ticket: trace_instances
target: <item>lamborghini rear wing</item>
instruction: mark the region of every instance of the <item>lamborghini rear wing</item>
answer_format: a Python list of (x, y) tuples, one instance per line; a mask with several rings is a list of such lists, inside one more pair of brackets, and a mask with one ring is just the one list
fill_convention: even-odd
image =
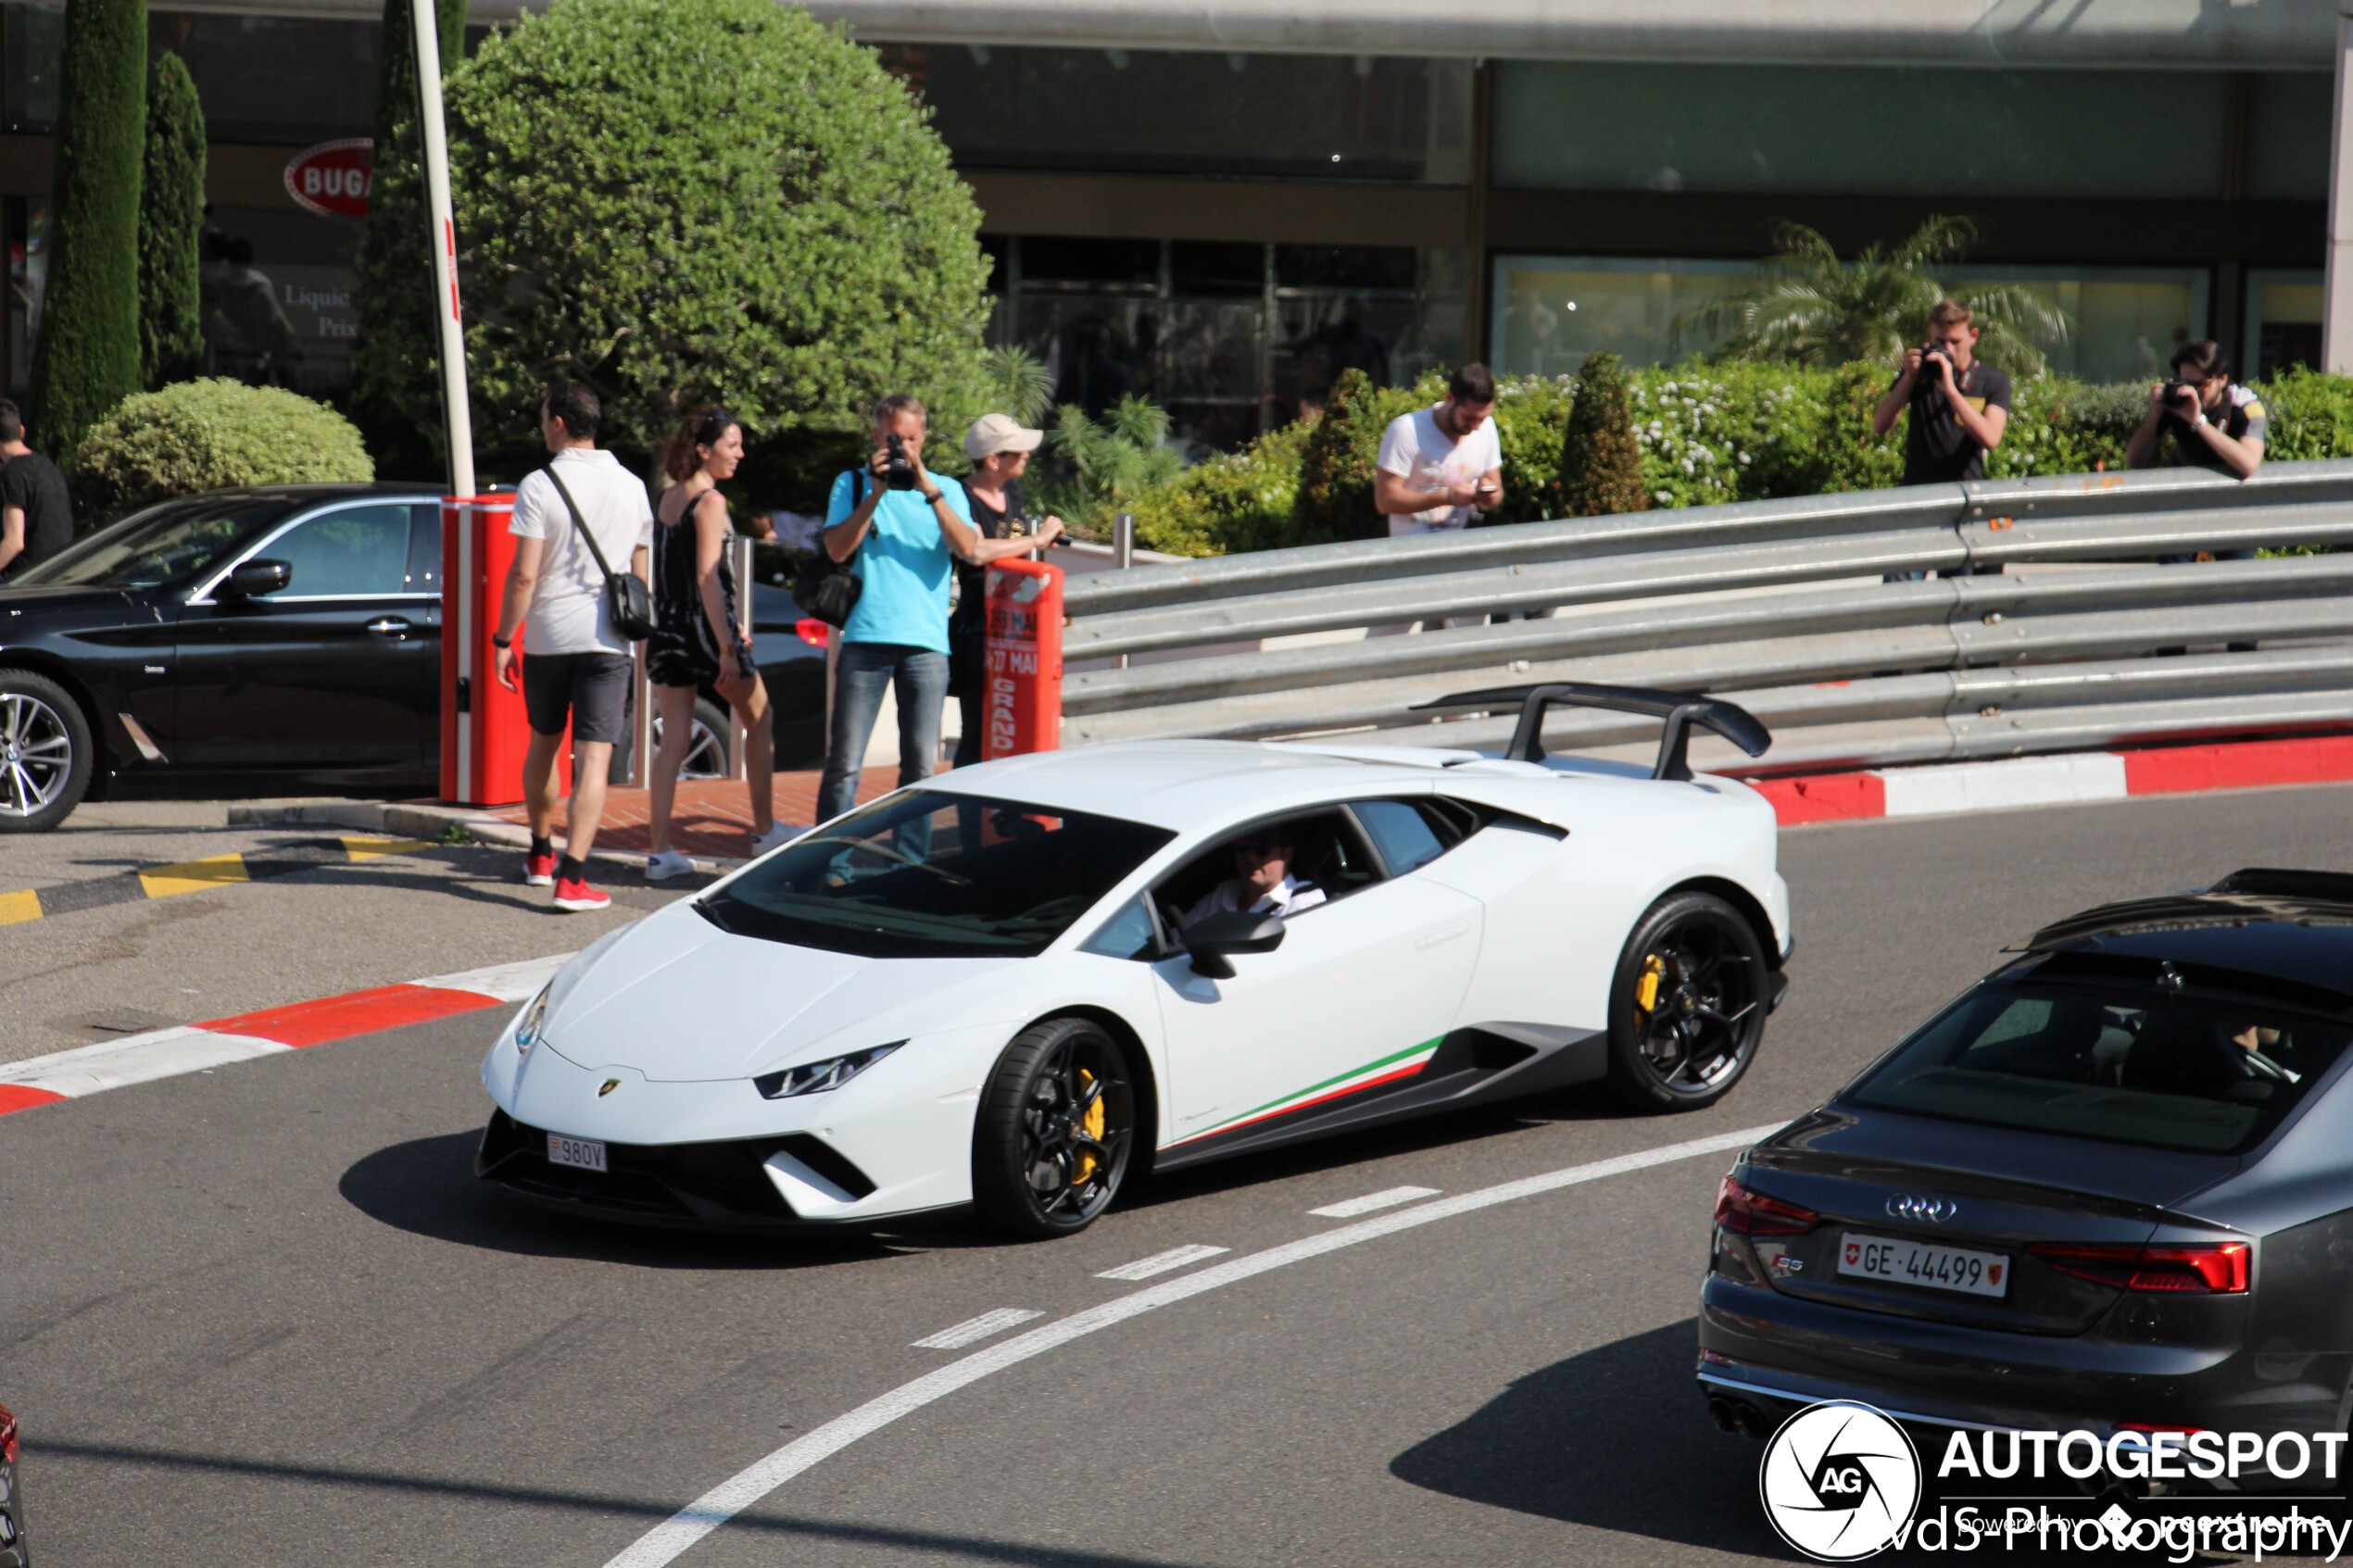
[(1720, 699), (1654, 689), (1574, 683), (1558, 683), (1527, 686), (1487, 689), (1445, 696), (1416, 706), (1415, 710), (1474, 708), (1491, 709), (1520, 708), (1516, 727), (1504, 755), (1507, 759), (1540, 762), (1547, 756), (1541, 742), (1541, 729), (1548, 709), (1556, 706), (1594, 708), (1661, 718), (1665, 722), (1654, 779), (1687, 781), (1692, 777), (1687, 757), (1691, 728), (1694, 723), (1715, 732), (1751, 757), (1762, 756), (1772, 741), (1767, 727), (1745, 709)]

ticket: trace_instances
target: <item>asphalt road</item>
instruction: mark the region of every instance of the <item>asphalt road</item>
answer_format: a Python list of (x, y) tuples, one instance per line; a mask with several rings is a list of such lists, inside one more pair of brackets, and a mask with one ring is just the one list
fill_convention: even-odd
[[(1311, 1216), (1311, 1209), (1409, 1184), (1452, 1198), (1614, 1157), (1779, 1122), (1807, 1108), (2038, 922), (2101, 899), (2192, 885), (2246, 863), (2353, 869), (2343, 829), (2353, 788), (2313, 788), (1801, 829), (1782, 835), (1800, 940), (1793, 989), (1748, 1081), (1714, 1111), (1669, 1120), (1633, 1118), (1582, 1092), (1190, 1173), (1145, 1188), (1077, 1239), (1004, 1246), (947, 1223), (829, 1244), (713, 1241), (607, 1229), (541, 1214), (481, 1188), (467, 1163), (485, 1105), (472, 1074), (491, 1026), (482, 1015), (327, 1045), (0, 1119), (0, 1396), (22, 1417), (31, 1537), (42, 1565), (605, 1564), (694, 1499), (796, 1438), (969, 1353), (913, 1342), (999, 1308), (1043, 1314), (988, 1344), (1365, 1221)], [(1714, 1432), (1692, 1386), (1692, 1314), (1714, 1185), (1730, 1156), (1712, 1151), (1453, 1213), (1170, 1300), (949, 1392), (787, 1480), (675, 1559), (685, 1564), (1517, 1564), (1787, 1562), (1755, 1503), (1755, 1445)], [(1098, 1273), (1187, 1244), (1227, 1252), (1138, 1285)]]

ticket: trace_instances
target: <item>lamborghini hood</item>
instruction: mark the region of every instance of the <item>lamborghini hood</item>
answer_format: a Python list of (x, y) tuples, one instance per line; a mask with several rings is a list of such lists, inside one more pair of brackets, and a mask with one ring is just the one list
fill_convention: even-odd
[(626, 1067), (655, 1082), (729, 1081), (957, 1023), (983, 1021), (971, 1010), (987, 1004), (992, 976), (1018, 959), (872, 959), (739, 936), (720, 931), (682, 901), (629, 929), (558, 982), (543, 1033), (545, 1047), (584, 1068)]

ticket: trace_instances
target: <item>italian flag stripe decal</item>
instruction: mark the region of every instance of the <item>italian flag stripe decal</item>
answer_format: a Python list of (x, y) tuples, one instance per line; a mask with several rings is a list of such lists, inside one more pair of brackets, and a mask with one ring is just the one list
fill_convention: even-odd
[(1176, 1147), (1232, 1131), (1418, 1073), (1436, 1051), (1441, 1040), (1432, 1039), (1283, 1097), (1176, 1141)]

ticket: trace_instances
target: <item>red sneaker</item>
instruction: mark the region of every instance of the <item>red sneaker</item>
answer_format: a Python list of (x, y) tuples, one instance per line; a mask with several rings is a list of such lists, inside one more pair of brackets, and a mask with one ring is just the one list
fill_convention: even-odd
[(553, 902), (557, 909), (572, 911), (595, 911), (610, 908), (611, 901), (609, 896), (588, 884), (583, 878), (565, 878), (556, 882)]
[(552, 850), (543, 855), (527, 853), (524, 884), (531, 886), (546, 886), (554, 884), (558, 856)]

